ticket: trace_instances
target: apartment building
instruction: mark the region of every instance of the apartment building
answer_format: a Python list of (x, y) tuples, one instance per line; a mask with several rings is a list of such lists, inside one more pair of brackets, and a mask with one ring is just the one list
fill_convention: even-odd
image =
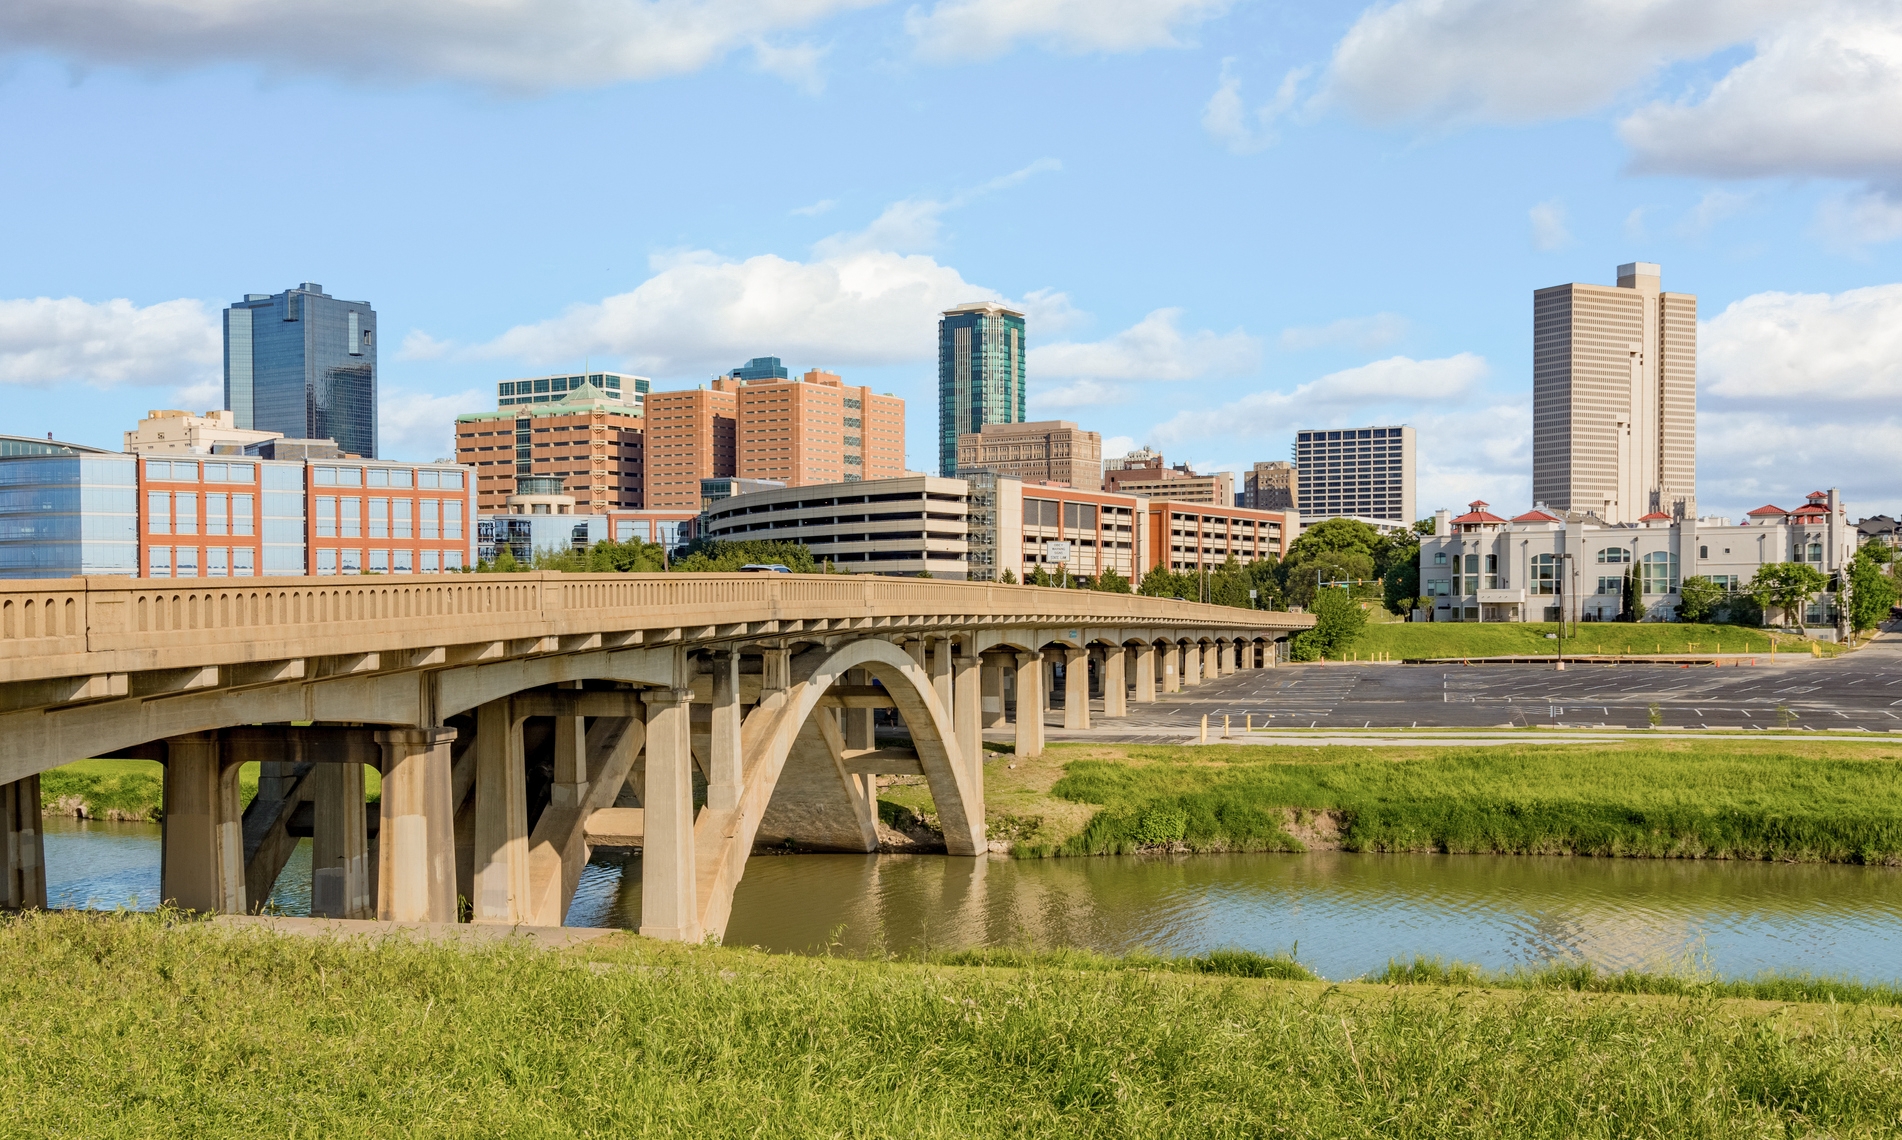
[(756, 491), (710, 505), (703, 517), (703, 535), (714, 539), (800, 542), (816, 558), (846, 572), (909, 576), (927, 572), (936, 577), (964, 580), (968, 574), (968, 486), (963, 480), (921, 475), (900, 478)]
[(476, 470), (478, 509), (484, 513), (505, 511), (508, 497), (516, 492), (518, 478), (561, 478), (565, 493), (574, 496), (578, 512), (593, 513), (644, 508), (645, 421), (640, 410), (584, 382), (545, 403), (523, 403), (493, 412), (472, 413), (456, 417), (457, 461)]
[(1231, 557), (1238, 563), (1282, 558), (1300, 533), (1302, 520), (1296, 511), (1265, 511), (1214, 504), (1191, 503), (1178, 500), (1148, 500), (1144, 508), (1146, 569), (1157, 567), (1189, 572), (1219, 569)]
[(1618, 266), (1616, 287), (1573, 283), (1533, 292), (1534, 406), (1533, 499), (1560, 511), (1588, 511), (1610, 524), (1630, 523), (1656, 511), (1678, 518), (1695, 517), (1696, 296), (1662, 291), (1659, 265), (1636, 262)]
[(1356, 517), (1409, 525), (1415, 520), (1416, 430), (1401, 424), (1354, 429), (1297, 431), (1294, 453), (1298, 477), (1296, 500), (1301, 517), (1309, 524), (1329, 517)]
[(791, 487), (898, 477), (904, 473), (904, 402), (895, 396), (875, 394), (869, 387), (846, 385), (837, 374), (813, 368), (796, 380), (771, 375), (742, 381), (737, 389), (735, 462), (731, 474), (740, 478), (777, 481)]
[(569, 393), (587, 386), (599, 393), (594, 398), (624, 405), (638, 412), (651, 388), (651, 380), (645, 377), (615, 372), (591, 372), (583, 374), (563, 374), (501, 381), (497, 383), (497, 409), (555, 403), (567, 399)]
[(998, 547), (1001, 567), (1012, 567), (1020, 582), (1040, 565), (1053, 576), (1066, 568), (1070, 576), (1093, 579), (1111, 570), (1136, 583), (1146, 566), (1141, 517), (1146, 502), (1135, 497), (1094, 490), (1025, 483), (1006, 479), (998, 485), (1014, 493), (999, 512)]
[(742, 382), (726, 376), (711, 381), (711, 387), (649, 393), (646, 404), (646, 431), (644, 461), (644, 508), (667, 510), (698, 510), (701, 479), (735, 475), (738, 395)]
[(1261, 510), (1298, 510), (1299, 477), (1297, 468), (1290, 461), (1261, 461), (1253, 464), (1244, 477), (1244, 488), (1239, 501), (1239, 505)]
[[(1433, 603), (1426, 615), (1437, 621), (1504, 621), (1617, 620), (1623, 611), (1624, 579), (1628, 573), (1638, 578), (1642, 620), (1671, 620), (1680, 601), (1682, 579), (1702, 575), (1733, 591), (1746, 586), (1763, 565), (1791, 561), (1809, 564), (1828, 576), (1840, 572), (1855, 554), (1856, 532), (1836, 489), (1811, 493), (1803, 506), (1788, 510), (1770, 504), (1751, 512), (1741, 526), (1721, 517), (1679, 519), (1660, 510), (1627, 524), (1605, 524), (1586, 512), (1574, 511), (1565, 516), (1537, 508), (1508, 519), (1490, 512), (1484, 501), (1474, 501), (1463, 515), (1436, 512), (1434, 534), (1422, 538), (1420, 560), (1421, 590)], [(1806, 624), (1835, 624), (1834, 594), (1823, 594), (1800, 619)]]
[(960, 434), (957, 443), (957, 470), (960, 477), (976, 470), (1011, 476), (1029, 483), (1046, 483), (1092, 491), (1101, 488), (1103, 471), (1102, 438), (1098, 432), (1080, 430), (1075, 423), (1067, 421), (1039, 421), (1023, 423), (985, 423), (979, 430)]
[(1185, 463), (1170, 468), (1161, 454), (1144, 447), (1106, 465), (1103, 477), (1103, 489), (1111, 492), (1226, 507), (1235, 504), (1233, 473), (1215, 472), (1208, 475), (1198, 475)]

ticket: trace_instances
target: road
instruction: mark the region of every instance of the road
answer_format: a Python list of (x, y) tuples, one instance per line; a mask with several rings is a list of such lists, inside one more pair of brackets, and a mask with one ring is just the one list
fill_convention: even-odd
[(1655, 723), (1674, 730), (1735, 729), (1806, 732), (1836, 729), (1902, 733), (1902, 635), (1890, 633), (1858, 651), (1831, 660), (1779, 656), (1774, 666), (1766, 656), (1753, 666), (1578, 665), (1559, 671), (1550, 664), (1492, 665), (1294, 665), (1235, 674), (1144, 705), (1132, 704), (1129, 718), (1099, 720), (1088, 734), (1063, 731), (1060, 711), (1050, 716), (1049, 740), (1177, 741), (1196, 731), (1204, 714), (1217, 726), (1226, 714), (1237, 732), (1249, 717), (1255, 726), (1279, 729), (1532, 728), (1540, 726), (1608, 730), (1648, 730)]

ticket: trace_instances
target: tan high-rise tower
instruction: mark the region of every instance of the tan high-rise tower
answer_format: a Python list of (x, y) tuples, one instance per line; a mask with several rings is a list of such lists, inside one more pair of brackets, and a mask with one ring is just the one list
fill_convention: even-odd
[(1533, 498), (1554, 509), (1593, 512), (1610, 523), (1632, 522), (1653, 511), (1684, 517), (1695, 515), (1695, 396), (1696, 296), (1661, 291), (1660, 267), (1649, 262), (1619, 265), (1617, 287), (1573, 283), (1534, 291), (1534, 393)]

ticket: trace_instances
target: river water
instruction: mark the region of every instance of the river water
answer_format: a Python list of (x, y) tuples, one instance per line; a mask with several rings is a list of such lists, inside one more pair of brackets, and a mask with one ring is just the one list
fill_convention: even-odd
[[(1356, 977), (1419, 954), (1498, 968), (1585, 960), (1606, 969), (1690, 970), (1737, 978), (1774, 970), (1887, 981), (1902, 980), (1902, 871), (1857, 866), (1513, 856), (1369, 855), (1333, 853), (1022, 859), (836, 855), (754, 856), (737, 891), (726, 942), (784, 952), (861, 952), (1019, 945), (1185, 954), (1235, 947), (1265, 952), (1294, 951), (1303, 964), (1332, 980)], [(158, 891), (158, 826), (46, 819), (49, 901), (56, 907), (150, 906)], [(638, 923), (640, 860), (602, 855), (585, 870), (570, 917), (571, 926), (631, 926)], [(308, 913), (309, 840), (303, 840), (271, 899), (283, 913)]]

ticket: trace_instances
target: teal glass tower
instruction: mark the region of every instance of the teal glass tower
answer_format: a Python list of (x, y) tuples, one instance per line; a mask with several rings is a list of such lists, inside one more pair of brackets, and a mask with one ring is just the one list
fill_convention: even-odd
[(334, 299), (317, 284), (307, 282), (278, 294), (247, 294), (244, 301), (229, 306), (224, 312), (225, 402), (239, 428), (281, 432), (288, 438), (333, 439), (345, 453), (374, 459), (377, 439), (376, 315), (369, 303)]
[(942, 313), (939, 330), (940, 474), (946, 477), (956, 477), (958, 435), (978, 431), (987, 423), (1023, 423), (1026, 418), (1025, 374), (1025, 315), (992, 301), (958, 306)]

